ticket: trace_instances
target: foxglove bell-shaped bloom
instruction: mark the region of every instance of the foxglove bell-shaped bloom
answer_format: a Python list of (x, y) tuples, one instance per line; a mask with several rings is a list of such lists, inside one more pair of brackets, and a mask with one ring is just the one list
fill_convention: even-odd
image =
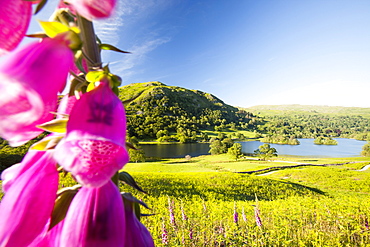
[(73, 63), (73, 54), (64, 41), (57, 39), (45, 39), (41, 42), (33, 43), (16, 53), (12, 53), (0, 66), (0, 90), (2, 93), (0, 100), (0, 136), (8, 140), (11, 146), (19, 146), (43, 132), (35, 126), (51, 120), (53, 116), (50, 112), (55, 111), (57, 102), (57, 93), (64, 89), (68, 72)]
[(111, 15), (116, 4), (116, 0), (65, 0), (67, 1), (63, 1), (72, 5), (74, 11), (75, 11), (80, 15), (89, 20), (91, 20), (95, 18), (105, 18), (110, 16)]
[(32, 150), (27, 153), (23, 159), (21, 163), (16, 164), (10, 167), (3, 171), (1, 175), (2, 185), (2, 189), (5, 194), (15, 181), (16, 182), (19, 177), (31, 167), (40, 159), (41, 159), (44, 154), (43, 152), (33, 151)]
[(137, 218), (134, 211), (133, 204), (132, 202), (125, 200), (124, 203), (125, 213), (126, 225), (126, 229), (124, 238), (125, 242), (125, 247), (154, 247), (154, 243), (150, 233), (147, 229)]
[(28, 28), (30, 21), (32, 13), (32, 3), (28, 1), (20, 0), (1, 0), (0, 3), (1, 8), (0, 9), (0, 56), (1, 56), (16, 48), (23, 38)]
[(43, 232), (37, 237), (36, 237), (32, 243), (27, 246), (30, 247), (58, 247), (59, 245), (61, 233), (64, 224), (64, 220), (60, 221), (57, 225), (50, 229), (49, 228), (50, 224), (47, 224), (44, 228)]
[(80, 184), (87, 187), (100, 187), (109, 181), (113, 175), (127, 163), (129, 159), (128, 153), (125, 148), (126, 118), (124, 108), (122, 103), (112, 91), (107, 83), (103, 82), (95, 89), (83, 95), (75, 104), (69, 118), (66, 137), (57, 145), (54, 156), (58, 163), (67, 171), (71, 172)]
[(122, 198), (118, 189), (112, 181), (108, 181), (106, 184), (98, 188), (90, 188), (82, 187), (74, 198), (70, 206), (65, 219), (63, 229), (61, 235), (60, 247), (100, 247), (104, 246), (109, 247), (121, 247), (125, 246), (124, 243), (123, 233), (125, 232), (125, 222), (123, 202)]
[[(42, 232), (50, 216), (53, 209), (58, 187), (58, 180), (59, 176), (56, 167), (56, 163), (53, 159), (52, 155), (52, 151), (37, 151), (31, 150), (26, 155), (20, 166), (16, 170), (16, 172), (8, 173), (3, 178), (7, 184), (6, 192), (0, 205), (0, 246), (13, 247), (26, 247)], [(17, 179), (9, 184), (9, 181), (15, 178)]]

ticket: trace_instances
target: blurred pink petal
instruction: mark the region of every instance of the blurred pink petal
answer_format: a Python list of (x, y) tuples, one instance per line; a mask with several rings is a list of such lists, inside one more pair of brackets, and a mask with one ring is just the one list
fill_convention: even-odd
[(32, 13), (32, 3), (27, 1), (19, 0), (0, 0), (0, 6), (1, 4), (0, 13), (0, 56), (1, 56), (16, 48), (23, 38), (28, 28)]
[(123, 204), (122, 198), (118, 189), (111, 180), (100, 188), (89, 188), (83, 187), (76, 195), (71, 204), (64, 222), (64, 224), (61, 236), (60, 247), (100, 247), (104, 246), (109, 247), (125, 247), (123, 234), (125, 230), (125, 222)]
[(125, 148), (126, 120), (124, 108), (122, 103), (109, 87), (108, 83), (101, 83), (97, 88), (83, 95), (75, 104), (70, 115), (67, 127), (67, 135), (56, 147), (54, 156), (58, 163), (66, 170), (71, 172), (78, 182), (87, 187), (98, 187), (104, 184), (119, 170), (127, 163), (129, 159), (127, 150)]
[(11, 146), (19, 146), (42, 133), (43, 131), (37, 128), (36, 125), (49, 121), (54, 117), (50, 112), (56, 110), (57, 97), (57, 93), (62, 91), (65, 86), (67, 74), (73, 63), (73, 53), (64, 42), (54, 39), (45, 39), (41, 42), (31, 43), (23, 49), (18, 52), (10, 54), (0, 65), (0, 90), (2, 93), (0, 100), (0, 136), (8, 140)]
[(51, 229), (49, 231), (49, 226), (50, 220), (49, 222), (44, 228), (43, 232), (38, 236), (35, 239), (28, 247), (58, 247), (59, 245), (61, 233), (64, 224), (64, 220), (60, 222), (55, 226)]
[(71, 112), (74, 105), (77, 101), (77, 98), (74, 96), (69, 96), (68, 94), (64, 96), (63, 97), (59, 104), (57, 112), (58, 113), (57, 118), (63, 118), (63, 115), (69, 115)]
[(85, 18), (89, 20), (91, 20), (95, 18), (105, 18), (110, 16), (111, 15), (116, 4), (116, 0), (68, 0), (64, 1), (72, 5), (74, 10), (79, 14)]
[[(17, 175), (17, 178), (8, 189), (0, 205), (0, 240), (1, 246), (14, 247), (19, 247), (28, 246), (43, 230), (50, 216), (53, 209), (58, 187), (58, 180), (59, 176), (56, 167), (56, 162), (53, 160), (51, 151), (36, 151), (43, 155), (34, 163), (34, 157), (24, 159), (22, 163), (33, 162), (28, 169)], [(34, 156), (35, 154), (29, 154)], [(25, 164), (27, 167), (29, 164)]]
[(138, 247), (136, 246), (145, 247), (154, 247), (154, 243), (150, 233), (147, 229), (137, 218), (135, 214), (132, 202), (125, 200), (124, 203), (125, 212), (126, 226), (125, 237), (124, 235), (125, 243), (124, 247)]
[(8, 190), (11, 186), (18, 178), (20, 176), (26, 171), (44, 155), (44, 153), (35, 150), (31, 150), (26, 154), (21, 163), (16, 164), (10, 167), (3, 171), (1, 175), (2, 185), (3, 192), (7, 192)]

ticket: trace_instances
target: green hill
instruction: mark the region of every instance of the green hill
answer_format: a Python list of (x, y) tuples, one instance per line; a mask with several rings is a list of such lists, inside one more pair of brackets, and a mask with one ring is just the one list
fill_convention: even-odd
[(128, 122), (128, 132), (129, 136), (134, 136), (140, 139), (150, 140), (157, 139), (161, 141), (195, 142), (201, 139), (205, 141), (208, 140), (208, 136), (201, 136), (200, 130), (212, 130), (221, 131), (227, 129), (235, 129), (240, 127), (244, 129), (253, 126), (256, 118), (254, 115), (247, 112), (226, 104), (214, 95), (196, 90), (191, 90), (174, 86), (168, 86), (160, 82), (147, 82), (145, 83), (134, 83), (119, 88), (119, 97), (125, 104)]
[(119, 97), (123, 101), (137, 97), (132, 101), (130, 103), (126, 104), (127, 114), (153, 114), (153, 110), (157, 114), (162, 114), (174, 116), (191, 116), (200, 117), (208, 114), (212, 111), (217, 111), (217, 117), (224, 118), (230, 121), (234, 120), (235, 114), (238, 110), (237, 108), (226, 104), (214, 95), (196, 90), (191, 90), (174, 86), (169, 86), (157, 81), (155, 82), (135, 83), (124, 86), (119, 89), (120, 94)]

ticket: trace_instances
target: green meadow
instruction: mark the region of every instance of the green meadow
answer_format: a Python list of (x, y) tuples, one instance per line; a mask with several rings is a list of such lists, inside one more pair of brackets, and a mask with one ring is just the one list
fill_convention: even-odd
[[(148, 194), (138, 193), (125, 187), (121, 189), (131, 192), (148, 204), (151, 209), (143, 209), (142, 213), (155, 215), (143, 217), (142, 222), (151, 230), (157, 246), (370, 246), (370, 230), (369, 226), (370, 208), (370, 170), (358, 171), (370, 163), (370, 158), (336, 158), (314, 159), (291, 157), (280, 157), (272, 161), (264, 161), (244, 159), (236, 162), (229, 159), (227, 155), (193, 157), (190, 161), (183, 159), (168, 159), (143, 163), (130, 163), (123, 169), (131, 174)], [(283, 168), (264, 176), (244, 174), (239, 172), (259, 170), (268, 167), (279, 167)], [(282, 169), (295, 164), (294, 162), (314, 164), (334, 164), (331, 166), (310, 166)], [(255, 211), (258, 209), (262, 226), (257, 225)]]
[[(124, 184), (120, 185), (122, 191), (130, 192), (148, 205), (150, 209), (141, 207), (141, 221), (152, 233), (156, 246), (305, 246), (370, 246), (370, 170), (358, 171), (370, 163), (370, 158), (336, 158), (314, 159), (291, 157), (279, 157), (272, 161), (262, 161), (250, 159), (242, 159), (238, 161), (231, 161), (227, 155), (209, 155), (185, 159), (170, 159), (154, 160), (142, 163), (128, 163), (123, 170), (130, 173), (147, 194), (139, 192)], [(269, 167), (281, 167), (268, 175), (237, 173), (262, 169)], [(61, 176), (63, 187), (75, 184), (70, 176)], [(326, 166), (309, 166), (288, 168), (296, 162), (315, 165), (334, 164)], [(261, 224), (257, 224), (256, 218), (259, 217)]]

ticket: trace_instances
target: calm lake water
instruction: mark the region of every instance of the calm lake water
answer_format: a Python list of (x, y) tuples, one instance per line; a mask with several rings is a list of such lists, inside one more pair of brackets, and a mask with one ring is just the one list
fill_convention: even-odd
[[(271, 144), (269, 145), (277, 149), (279, 155), (291, 155), (311, 157), (359, 157), (362, 150), (362, 146), (366, 144), (366, 141), (360, 141), (351, 139), (339, 138), (334, 139), (338, 141), (338, 145), (316, 145), (313, 143), (313, 139), (299, 139), (301, 145), (289, 145)], [(144, 144), (142, 147), (147, 157), (174, 158), (186, 157), (184, 155), (189, 155), (193, 157), (201, 155), (207, 155), (209, 150), (209, 143), (191, 143), (189, 144)], [(252, 141), (248, 142), (240, 142), (242, 145), (242, 153), (251, 153), (264, 143), (257, 141)]]

